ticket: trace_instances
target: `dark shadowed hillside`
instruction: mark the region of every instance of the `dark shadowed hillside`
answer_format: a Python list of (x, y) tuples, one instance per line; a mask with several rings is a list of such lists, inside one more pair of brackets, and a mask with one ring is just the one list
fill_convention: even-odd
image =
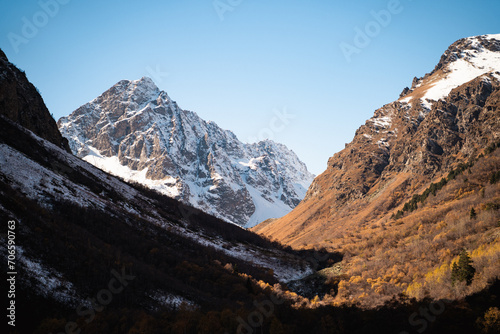
[(61, 135), (54, 120), (48, 110), (43, 100), (34, 85), (29, 82), (24, 72), (8, 61), (8, 59), (2, 50), (0, 50), (0, 114), (5, 116), (32, 131), (39, 136), (69, 151), (68, 142)]

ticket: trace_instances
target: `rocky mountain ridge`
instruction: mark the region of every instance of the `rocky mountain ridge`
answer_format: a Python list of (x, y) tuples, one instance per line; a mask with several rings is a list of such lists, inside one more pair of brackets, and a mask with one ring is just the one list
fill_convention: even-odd
[(182, 109), (164, 91), (160, 91), (149, 77), (134, 81), (122, 80), (92, 101), (75, 110), (72, 114), (59, 120), (58, 125), (61, 132), (69, 141), (70, 148), (76, 155), (105, 170), (126, 179), (142, 183), (167, 195), (182, 200), (211, 214), (242, 226), (251, 227), (268, 218), (277, 218), (287, 213), (299, 203), (313, 178), (305, 166), (294, 153), (283, 145), (268, 140), (252, 144), (244, 144), (230, 131), (223, 130), (214, 123), (202, 120), (196, 113)]
[(414, 79), (412, 87), (404, 90), (400, 99), (375, 111), (374, 116), (358, 129), (352, 142), (329, 159), (327, 170), (313, 181), (302, 203), (288, 215), (280, 219), (266, 222), (256, 227), (256, 231), (296, 246), (324, 245), (328, 235), (339, 236), (355, 229), (357, 225), (389, 219), (395, 209), (414, 193), (448, 172), (454, 166), (478, 155), (484, 147), (497, 142), (500, 138), (499, 116), (500, 98), (500, 35), (487, 35), (462, 39), (453, 44), (444, 54), (434, 71), (420, 79)]

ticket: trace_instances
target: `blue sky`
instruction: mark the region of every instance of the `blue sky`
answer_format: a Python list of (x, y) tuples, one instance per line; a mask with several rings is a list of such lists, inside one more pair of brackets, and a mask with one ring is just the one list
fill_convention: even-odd
[[(149, 76), (183, 108), (195, 111), (204, 119), (214, 121), (223, 128), (231, 130), (244, 142), (269, 137), (293, 149), (313, 173), (319, 174), (325, 169), (328, 158), (352, 140), (355, 130), (369, 118), (377, 108), (396, 99), (404, 87), (410, 85), (414, 76), (422, 76), (433, 69), (448, 46), (459, 38), (476, 35), (500, 33), (500, 1), (361, 0), (355, 1), (311, 0), (200, 0), (88, 1), (65, 0), (15, 1), (0, 0), (0, 47), (14, 64), (26, 71), (28, 77), (39, 89), (49, 109), (57, 120), (96, 97), (120, 80)], [(368, 34), (363, 40), (358, 31)]]

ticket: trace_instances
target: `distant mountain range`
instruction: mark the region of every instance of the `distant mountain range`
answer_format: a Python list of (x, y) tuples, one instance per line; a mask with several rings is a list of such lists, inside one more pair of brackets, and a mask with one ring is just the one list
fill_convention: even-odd
[(242, 143), (231, 131), (223, 130), (213, 122), (204, 121), (194, 112), (183, 110), (164, 91), (160, 91), (150, 78), (145, 77), (134, 81), (122, 80), (97, 98), (77, 109), (67, 117), (61, 118), (58, 122), (59, 129), (76, 155), (104, 170), (128, 180), (139, 182), (171, 197), (179, 199), (218, 217), (245, 227), (251, 227), (269, 218), (278, 218), (292, 210), (303, 198), (314, 177), (296, 155), (284, 145), (267, 140), (252, 144)]

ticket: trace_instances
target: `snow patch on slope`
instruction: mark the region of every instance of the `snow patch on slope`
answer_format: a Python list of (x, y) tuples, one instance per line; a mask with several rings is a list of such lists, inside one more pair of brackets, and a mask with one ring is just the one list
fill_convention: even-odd
[[(75, 292), (75, 288), (72, 283), (64, 279), (63, 275), (54, 269), (49, 267), (34, 259), (28, 258), (23, 247), (18, 245), (16, 249), (18, 264), (25, 269), (29, 277), (34, 281), (36, 286), (32, 286), (38, 294), (51, 298), (66, 305), (72, 306), (76, 306), (81, 299)], [(30, 284), (27, 281), (26, 284)]]
[(255, 206), (255, 211), (245, 226), (247, 228), (251, 228), (257, 225), (261, 222), (267, 219), (274, 218), (279, 218), (285, 215), (290, 212), (290, 207), (282, 202), (274, 201), (266, 199), (262, 197), (262, 193), (253, 187), (247, 184), (247, 189), (251, 196)]
[(149, 293), (148, 296), (155, 301), (161, 306), (175, 309), (183, 305), (189, 308), (193, 309), (197, 307), (195, 303), (181, 296), (175, 295), (170, 294), (164, 291), (156, 290)]
[(389, 116), (386, 116), (382, 117), (375, 117), (368, 120), (373, 123), (376, 126), (382, 128), (388, 128), (391, 126), (392, 122), (392, 118)]
[(130, 168), (121, 164), (117, 156), (107, 157), (103, 156), (95, 147), (87, 146), (90, 153), (82, 158), (84, 160), (108, 173), (122, 178), (126, 181), (131, 181), (141, 183), (170, 197), (175, 198), (179, 197), (180, 191), (178, 181), (176, 178), (168, 176), (160, 180), (154, 180), (146, 177), (148, 168), (139, 171), (130, 169)]
[(0, 144), (0, 170), (11, 183), (29, 198), (34, 200), (45, 199), (49, 203), (51, 197), (72, 201), (82, 207), (88, 207), (99, 202), (91, 200), (96, 197), (86, 188), (68, 182), (61, 176), (33, 161), (24, 155), (4, 144)]
[(204, 236), (197, 232), (192, 231), (186, 228), (174, 230), (178, 233), (183, 236), (191, 239), (202, 245), (211, 247), (220, 251), (231, 257), (252, 263), (263, 268), (272, 269), (274, 273), (275, 278), (281, 282), (285, 283), (306, 277), (314, 272), (311, 266), (305, 262), (299, 263), (287, 254), (276, 251), (271, 251), (263, 250), (255, 246), (238, 244), (235, 243), (231, 244), (221, 238), (209, 238)]

